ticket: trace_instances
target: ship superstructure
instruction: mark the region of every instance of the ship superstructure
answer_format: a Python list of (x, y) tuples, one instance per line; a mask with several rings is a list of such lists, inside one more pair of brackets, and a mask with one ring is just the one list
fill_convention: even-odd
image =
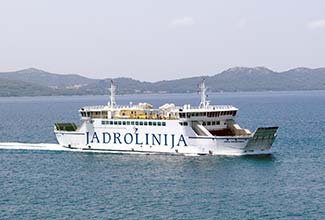
[(188, 104), (181, 106), (167, 103), (155, 109), (151, 104), (145, 102), (134, 105), (123, 106), (117, 105), (115, 99), (116, 85), (111, 81), (110, 96), (110, 101), (107, 105), (99, 106), (88, 106), (84, 107), (79, 110), (82, 122), (79, 127), (72, 123), (57, 123), (54, 129), (58, 142), (65, 147), (88, 150), (95, 150), (126, 153), (151, 153), (166, 154), (229, 155), (262, 154), (267, 154), (271, 153), (271, 147), (276, 137), (277, 127), (258, 128), (255, 132), (251, 132), (247, 129), (243, 129), (234, 121), (238, 110), (236, 107), (229, 105), (211, 105), (207, 99), (205, 81), (203, 80), (199, 86), (199, 91), (201, 98), (200, 102), (198, 106), (192, 106)]

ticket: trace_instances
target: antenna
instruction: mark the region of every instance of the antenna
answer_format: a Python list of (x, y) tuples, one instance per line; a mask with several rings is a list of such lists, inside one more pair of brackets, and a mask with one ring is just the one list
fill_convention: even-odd
[(206, 96), (207, 87), (205, 85), (205, 79), (203, 79), (201, 83), (199, 85), (199, 91), (198, 91), (200, 95), (201, 100), (200, 101), (199, 107), (202, 108), (204, 108), (208, 106), (209, 105), (209, 101), (207, 101), (207, 94)]
[(116, 103), (115, 99), (116, 91), (117, 86), (114, 84), (113, 80), (111, 80), (111, 87), (109, 88), (110, 94), (110, 103), (107, 104), (111, 107), (115, 107)]

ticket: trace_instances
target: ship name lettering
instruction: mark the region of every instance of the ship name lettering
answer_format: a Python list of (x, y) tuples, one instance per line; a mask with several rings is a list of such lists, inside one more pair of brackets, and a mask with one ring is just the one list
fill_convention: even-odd
[(102, 144), (124, 144), (128, 145), (133, 144), (138, 145), (142, 145), (165, 146), (170, 146), (172, 149), (176, 146), (184, 146), (184, 147), (188, 146), (185, 138), (183, 134), (178, 135), (172, 134), (163, 134), (145, 133), (143, 136), (138, 133), (133, 134), (129, 133), (122, 134), (118, 132), (108, 133), (110, 132), (103, 132), (100, 134), (96, 132), (86, 132), (86, 145), (93, 143)]

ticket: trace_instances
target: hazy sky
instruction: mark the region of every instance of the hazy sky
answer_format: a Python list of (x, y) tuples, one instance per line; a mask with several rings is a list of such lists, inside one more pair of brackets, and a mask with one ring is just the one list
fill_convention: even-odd
[(325, 67), (325, 0), (244, 0), (182, 1), (172, 0), (150, 1), (132, 0), (128, 1), (90, 0), (86, 1), (80, 0), (0, 0), (0, 72), (33, 67), (56, 73), (77, 73), (90, 77), (100, 78), (124, 76), (142, 80), (155, 81), (165, 79), (172, 79), (207, 74), (214, 74), (233, 66), (265, 66), (274, 70), (280, 71), (299, 66), (314, 67)]

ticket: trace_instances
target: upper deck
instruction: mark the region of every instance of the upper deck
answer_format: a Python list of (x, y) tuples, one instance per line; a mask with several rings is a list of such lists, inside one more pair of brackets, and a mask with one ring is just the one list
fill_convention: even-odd
[(187, 119), (204, 118), (219, 118), (217, 117), (232, 119), (237, 113), (238, 109), (233, 106), (229, 105), (217, 105), (201, 107), (195, 107), (188, 105), (184, 105), (183, 107), (177, 106), (173, 104), (166, 104), (158, 108), (159, 109), (152, 108), (152, 105), (145, 103), (139, 103), (138, 105), (126, 106), (119, 106), (117, 105), (113, 107), (108, 105), (88, 106), (83, 107), (79, 111), (83, 119), (95, 118), (108, 119), (139, 119), (174, 120), (179, 119), (183, 120)]
[(206, 89), (203, 81), (200, 86), (201, 100), (199, 106), (192, 106), (188, 104), (181, 106), (177, 106), (173, 104), (168, 103), (161, 106), (157, 109), (153, 108), (153, 105), (146, 103), (140, 103), (136, 105), (117, 105), (115, 101), (115, 86), (111, 83), (111, 98), (110, 102), (106, 105), (90, 106), (86, 106), (80, 109), (79, 111), (81, 115), (82, 119), (90, 119), (94, 118), (109, 119), (137, 119), (176, 120), (180, 119), (181, 120), (206, 119), (208, 120), (212, 118), (231, 119), (236, 116), (238, 109), (231, 105), (210, 105), (206, 98)]

